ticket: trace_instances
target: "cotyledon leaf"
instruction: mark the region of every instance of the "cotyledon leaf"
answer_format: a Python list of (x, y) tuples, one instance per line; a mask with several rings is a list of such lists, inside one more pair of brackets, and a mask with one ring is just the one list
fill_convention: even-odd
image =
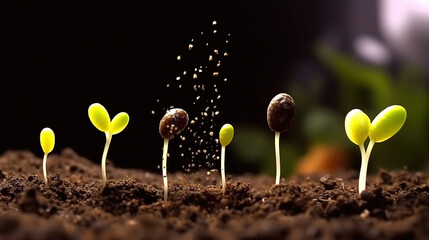
[(357, 145), (360, 145), (364, 143), (364, 142), (367, 138), (370, 130), (371, 124), (369, 117), (362, 111), (359, 109), (353, 109), (346, 115), (345, 122), (345, 130), (348, 137), (351, 141)]
[(375, 142), (382, 142), (390, 138), (398, 132), (401, 128), (405, 122), (407, 115), (405, 108), (399, 105), (393, 105), (388, 107), (378, 114), (374, 120), (372, 121), (370, 129), (369, 134), (370, 139)]
[(233, 138), (234, 133), (234, 129), (232, 125), (230, 124), (227, 124), (223, 125), (219, 133), (219, 140), (222, 146), (226, 146), (229, 145)]
[(119, 133), (124, 130), (127, 125), (129, 121), (129, 115), (125, 112), (120, 112), (122, 113), (118, 113), (112, 120), (109, 129), (109, 133), (111, 133), (113, 135)]
[(48, 128), (45, 128), (41, 131), (40, 136), (40, 142), (43, 152), (46, 154), (50, 153), (53, 149), (55, 144), (55, 135), (52, 129)]
[(90, 120), (94, 126), (98, 129), (103, 132), (107, 132), (109, 131), (110, 123), (110, 117), (107, 111), (102, 105), (98, 103), (93, 103), (88, 109), (88, 113)]

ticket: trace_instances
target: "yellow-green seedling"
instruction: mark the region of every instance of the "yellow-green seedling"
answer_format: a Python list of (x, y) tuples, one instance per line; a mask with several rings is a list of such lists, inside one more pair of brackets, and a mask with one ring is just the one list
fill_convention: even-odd
[(279, 145), (280, 133), (283, 133), (287, 131), (291, 125), (294, 118), (295, 103), (292, 97), (288, 94), (284, 93), (280, 93), (274, 97), (271, 101), (268, 106), (267, 113), (267, 121), (270, 128), (275, 134), (275, 144), (276, 166), (276, 178), (275, 183), (277, 186), (280, 182), (280, 154)]
[(46, 185), (48, 184), (47, 171), (46, 167), (47, 157), (49, 153), (53, 150), (55, 143), (55, 135), (52, 129), (46, 127), (46, 128), (43, 129), (40, 134), (40, 142), (42, 149), (44, 153), (43, 164), (43, 168), (44, 180)]
[[(377, 115), (375, 119), (371, 122), (365, 113), (358, 109), (353, 109), (346, 115), (345, 122), (345, 130), (348, 137), (352, 142), (359, 146), (361, 153), (362, 160), (359, 177), (358, 190), (359, 194), (366, 189), (366, 178), (369, 159), (372, 150), (375, 143), (382, 142), (390, 138), (399, 131), (405, 122), (407, 114), (405, 108), (398, 105), (394, 105), (385, 109)], [(364, 148), (364, 143), (369, 136), (370, 140), (366, 150)]]
[(163, 153), (162, 158), (162, 169), (164, 188), (164, 201), (167, 201), (168, 197), (168, 191), (167, 168), (167, 163), (168, 143), (170, 139), (179, 134), (184, 130), (188, 123), (189, 118), (187, 113), (185, 110), (178, 108), (174, 108), (169, 110), (168, 110), (161, 120), (159, 126), (159, 132), (164, 141)]
[(370, 130), (371, 124), (369, 117), (365, 113), (359, 109), (353, 109), (346, 115), (345, 122), (345, 128), (346, 134), (351, 141), (355, 144), (359, 146), (361, 153), (361, 167), (359, 179), (359, 194), (365, 188), (366, 176), (368, 161), (365, 149), (364, 148), (364, 143), (368, 136)]
[(224, 195), (226, 187), (225, 180), (225, 149), (227, 145), (229, 145), (233, 138), (234, 134), (234, 129), (232, 125), (230, 124), (224, 124), (220, 130), (219, 135), (219, 140), (221, 144), (221, 172), (222, 188), (222, 192)]
[(90, 120), (95, 127), (99, 130), (105, 133), (106, 137), (106, 141), (102, 157), (101, 167), (102, 169), (102, 176), (103, 180), (102, 185), (103, 190), (106, 185), (107, 181), (106, 170), (106, 159), (109, 146), (113, 135), (117, 134), (124, 130), (127, 125), (129, 121), (129, 115), (125, 112), (118, 113), (110, 122), (110, 117), (106, 109), (99, 103), (95, 103), (89, 106), (88, 115)]

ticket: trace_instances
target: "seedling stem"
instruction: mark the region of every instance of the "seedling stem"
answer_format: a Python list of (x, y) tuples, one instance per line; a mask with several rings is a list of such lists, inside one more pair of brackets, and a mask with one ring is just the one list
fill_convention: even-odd
[(102, 178), (103, 180), (102, 185), (102, 189), (104, 189), (106, 185), (107, 181), (106, 168), (106, 160), (109, 147), (109, 146), (111, 142), (112, 136), (113, 135), (108, 132), (106, 132), (106, 142), (102, 157)]
[(226, 193), (225, 192), (226, 185), (225, 176), (225, 146), (222, 145), (221, 148), (221, 171), (222, 187), (222, 194)]
[(279, 146), (280, 132), (275, 132), (275, 145), (276, 163), (276, 179), (275, 183), (277, 186), (280, 182), (280, 167), (281, 169), (280, 162), (280, 151)]
[(363, 145), (364, 144), (361, 144), (359, 145), (361, 153), (362, 158), (360, 171), (358, 188), (359, 194), (366, 189), (366, 178), (368, 165), (371, 152), (375, 143), (374, 141), (370, 140), (366, 152)]
[(167, 201), (168, 197), (168, 188), (167, 171), (167, 161), (168, 145), (169, 139), (165, 138), (164, 139), (164, 145), (163, 149), (162, 166), (163, 180), (164, 186), (164, 201)]
[(49, 154), (45, 153), (43, 159), (43, 168), (44, 180), (46, 185), (48, 184), (47, 173), (46, 165), (47, 159), (47, 155)]

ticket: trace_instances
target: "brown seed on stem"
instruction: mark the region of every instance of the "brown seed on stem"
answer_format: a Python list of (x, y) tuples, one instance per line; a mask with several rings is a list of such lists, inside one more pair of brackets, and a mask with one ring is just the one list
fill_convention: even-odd
[(175, 108), (168, 111), (167, 112), (161, 120), (159, 126), (159, 131), (161, 136), (166, 139), (171, 139), (176, 135), (183, 131), (186, 126), (187, 126), (188, 120), (188, 115), (185, 110), (179, 108)]
[(273, 98), (270, 103), (267, 110), (267, 121), (269, 126), (272, 131), (277, 132), (282, 132), (280, 133), (286, 132), (289, 128), (294, 118), (294, 114), (295, 104), (293, 98), (289, 95), (285, 93), (280, 93)]
[(177, 108), (169, 109), (161, 120), (159, 126), (159, 130), (160, 134), (164, 139), (164, 143), (162, 159), (162, 169), (164, 188), (164, 201), (167, 201), (168, 197), (168, 191), (167, 168), (168, 146), (169, 139), (172, 139), (176, 135), (180, 134), (186, 127), (188, 123), (189, 118), (187, 113), (183, 109)]
[(267, 121), (269, 126), (271, 130), (275, 132), (275, 144), (276, 166), (276, 178), (275, 182), (277, 186), (280, 182), (280, 150), (279, 145), (280, 133), (286, 132), (290, 126), (292, 122), (294, 117), (294, 113), (295, 105), (293, 98), (289, 95), (285, 93), (280, 93), (273, 98), (270, 103), (267, 110)]

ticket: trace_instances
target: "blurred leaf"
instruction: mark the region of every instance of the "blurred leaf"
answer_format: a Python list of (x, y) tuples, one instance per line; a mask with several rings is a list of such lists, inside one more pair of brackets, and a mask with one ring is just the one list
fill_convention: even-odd
[[(291, 177), (290, 176), (295, 173), (295, 169), (301, 155), (303, 154), (297, 149), (299, 149), (296, 144), (289, 141), (280, 141), (280, 152), (281, 178)], [(274, 151), (274, 140), (273, 138), (272, 150), (271, 148), (272, 153), (272, 157), (268, 158), (261, 167), (264, 172), (269, 175), (275, 176), (276, 163)]]
[(307, 138), (312, 144), (319, 143), (327, 143), (344, 144), (347, 139), (344, 130), (344, 116), (342, 116), (338, 113), (332, 110), (322, 107), (317, 107), (310, 110), (306, 115), (304, 119), (303, 128), (303, 132)]
[(330, 47), (321, 45), (316, 48), (316, 54), (321, 61), (332, 71), (337, 78), (340, 88), (340, 94), (339, 98), (340, 106), (340, 112), (346, 113), (353, 108), (360, 108), (365, 110), (370, 118), (373, 119), (377, 113), (388, 106), (395, 104), (399, 104), (405, 107), (408, 114), (407, 119), (402, 129), (393, 137), (385, 143), (375, 145), (370, 161), (369, 170), (375, 170), (381, 168), (392, 169), (406, 166), (410, 169), (420, 169), (425, 166), (429, 166), (427, 162), (428, 156), (427, 146), (429, 145), (429, 100), (428, 87), (423, 76), (420, 71), (412, 66), (406, 66), (399, 70), (399, 77), (393, 78), (386, 69), (365, 64), (358, 61), (352, 57), (345, 54), (341, 53)]
[(239, 160), (251, 163), (258, 163), (264, 161), (266, 157), (266, 153), (267, 149), (272, 147), (274, 150), (274, 133), (271, 132), (267, 125), (266, 129), (262, 129), (258, 127), (244, 124), (245, 125), (238, 125), (234, 128), (236, 129), (233, 144), (231, 144), (231, 148), (240, 159)]
[[(265, 128), (249, 125), (237, 125), (233, 143), (231, 145), (232, 150), (237, 157), (237, 160), (243, 162), (243, 164), (257, 164), (262, 171), (267, 174), (273, 176), (275, 175), (275, 165), (274, 140), (274, 133), (269, 130), (268, 126)], [(298, 143), (293, 143), (293, 139), (284, 139), (287, 134), (281, 134), (280, 139), (281, 169), (281, 177), (285, 177), (290, 176), (293, 172), (300, 155), (303, 155), (298, 149), (296, 145)]]
[[(337, 75), (341, 87), (342, 85), (341, 98), (346, 107), (358, 102), (362, 102), (363, 99), (368, 97), (374, 105), (373, 107), (384, 109), (387, 105), (391, 105), (390, 103), (392, 99), (393, 93), (391, 82), (391, 76), (383, 69), (361, 63), (356, 60), (329, 47), (320, 45), (316, 50), (316, 53), (320, 60)], [(362, 89), (369, 94), (363, 94), (358, 89)]]

